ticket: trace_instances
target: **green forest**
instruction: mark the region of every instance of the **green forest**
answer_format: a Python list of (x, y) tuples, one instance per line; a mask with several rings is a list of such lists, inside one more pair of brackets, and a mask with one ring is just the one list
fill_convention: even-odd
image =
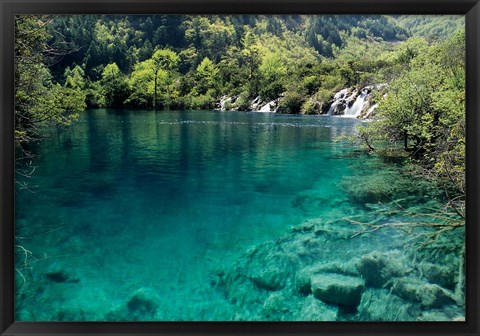
[(384, 83), (385, 87), (374, 93), (373, 101), (380, 105), (370, 117), (374, 121), (359, 128), (358, 139), (371, 150), (382, 151), (400, 147), (425, 168), (429, 176), (445, 180), (457, 192), (464, 191), (465, 67), (465, 42), (463, 21), (460, 17), (371, 16), (146, 16), (19, 16), (16, 20), (16, 43), (15, 47), (16, 143), (21, 147), (38, 137), (38, 128), (44, 125), (69, 125), (85, 108), (198, 109), (217, 108), (222, 97), (234, 97), (225, 103), (224, 109), (243, 111), (251, 109), (250, 102), (257, 97), (263, 101), (276, 100), (279, 112), (295, 114), (325, 114), (335, 93), (342, 88), (357, 88)]

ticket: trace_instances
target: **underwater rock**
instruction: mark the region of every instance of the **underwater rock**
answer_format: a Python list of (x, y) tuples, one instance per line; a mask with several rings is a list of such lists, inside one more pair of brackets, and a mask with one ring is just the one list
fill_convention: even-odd
[(258, 288), (275, 291), (285, 287), (287, 281), (296, 270), (298, 267), (299, 261), (298, 256), (291, 253), (277, 251), (276, 249), (264, 248), (253, 253), (250, 261), (247, 266), (247, 275)]
[(325, 303), (316, 299), (310, 294), (305, 300), (298, 314), (297, 319), (299, 321), (336, 321), (338, 314), (338, 307), (331, 305)]
[(386, 253), (378, 252), (373, 252), (363, 256), (357, 263), (357, 268), (365, 282), (367, 286), (381, 288), (387, 284), (392, 278), (403, 276), (412, 270), (405, 265), (404, 259), (399, 251), (395, 251)]
[(419, 321), (435, 321), (433, 322), (442, 321), (457, 321), (462, 322), (460, 321), (465, 321), (465, 317), (461, 315), (452, 318), (447, 315), (446, 313), (439, 311), (429, 311), (421, 314), (423, 315), (419, 316)]
[(68, 282), (67, 281), (69, 278), (69, 276), (64, 272), (59, 271), (61, 272), (56, 272), (46, 273), (45, 275), (47, 279), (53, 282), (60, 283)]
[(291, 310), (290, 306), (291, 298), (286, 297), (283, 293), (274, 292), (265, 301), (263, 305), (262, 314), (267, 318), (271, 318), (275, 317), (275, 320), (283, 320), (286, 316), (291, 315)]
[(362, 294), (365, 288), (364, 282), (361, 278), (336, 274), (319, 274), (321, 275), (316, 275), (311, 278), (311, 283), (312, 293), (316, 298), (326, 302), (351, 307), (356, 307), (360, 302)]
[(295, 281), (295, 287), (296, 291), (302, 294), (306, 295), (311, 294), (312, 291), (311, 286), (311, 278), (314, 274), (309, 267), (305, 269), (301, 270), (296, 274)]
[(417, 316), (420, 314), (420, 304), (409, 302), (391, 293), (385, 289), (378, 289), (370, 288), (365, 291), (358, 307), (358, 316), (360, 320), (369, 321), (415, 321)]
[(437, 284), (444, 287), (451, 289), (455, 288), (456, 282), (456, 278), (457, 276), (455, 271), (451, 267), (438, 265), (432, 263), (426, 262), (422, 262), (418, 266), (424, 277), (431, 283)]
[(243, 275), (238, 273), (231, 273), (226, 277), (225, 286), (225, 294), (227, 298), (230, 302), (234, 304), (247, 305), (257, 304), (261, 302), (263, 298), (260, 290), (254, 285), (250, 279)]
[(465, 321), (465, 313), (464, 309), (456, 305), (449, 305), (444, 307), (440, 310), (436, 309), (423, 312), (419, 317), (419, 320), (424, 321)]
[(72, 278), (69, 274), (63, 271), (57, 271), (55, 272), (50, 272), (45, 274), (45, 276), (49, 281), (57, 283), (78, 283), (79, 279)]
[(334, 273), (338, 274), (354, 276), (356, 277), (360, 275), (360, 274), (356, 267), (356, 260), (351, 259), (351, 260), (344, 262), (330, 262), (322, 264), (317, 265), (313, 266), (316, 273)]
[(146, 288), (140, 288), (131, 295), (126, 305), (128, 311), (128, 315), (131, 320), (147, 320), (152, 319), (155, 315), (156, 311), (159, 306), (159, 300), (157, 294), (153, 290)]
[(447, 290), (435, 284), (427, 283), (417, 279), (409, 278), (400, 278), (395, 281), (392, 287), (392, 293), (410, 301), (420, 303), (423, 307), (430, 308), (438, 308), (448, 304), (451, 304), (455, 302), (453, 293), (448, 292)]
[(295, 281), (295, 289), (300, 293), (306, 295), (310, 294), (312, 292), (311, 285), (311, 278), (317, 274), (328, 273), (340, 274), (341, 275), (356, 276), (360, 275), (355, 265), (355, 260), (351, 260), (345, 263), (337, 262), (331, 262), (319, 264), (313, 266), (307, 267), (299, 271), (296, 276)]

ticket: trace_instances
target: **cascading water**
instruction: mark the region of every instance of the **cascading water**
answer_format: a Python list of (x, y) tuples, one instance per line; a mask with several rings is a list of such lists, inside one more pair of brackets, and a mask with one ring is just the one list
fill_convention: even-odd
[(355, 118), (366, 119), (372, 116), (378, 105), (373, 103), (371, 98), (372, 96), (372, 92), (381, 90), (388, 84), (381, 84), (366, 86), (360, 89), (342, 89), (333, 96), (333, 100), (326, 115), (331, 115), (349, 118)]
[(261, 103), (260, 98), (260, 96), (258, 96), (252, 101), (251, 106), (252, 111), (254, 111), (258, 110), (259, 104)]
[(358, 118), (363, 110), (365, 106), (368, 102), (369, 94), (368, 88), (364, 88), (360, 93), (353, 104), (349, 107), (347, 107), (343, 116), (345, 117)]
[(270, 101), (261, 107), (258, 112), (276, 112), (276, 102), (274, 101)]
[(223, 96), (222, 98), (221, 96), (220, 103), (220, 109), (221, 111), (225, 111), (226, 109), (226, 105), (227, 103), (231, 103), (232, 102), (232, 98), (231, 97)]
[(343, 98), (347, 95), (349, 90), (347, 89), (342, 89), (342, 90), (338, 92), (334, 95), (334, 99), (332, 104), (329, 109), (327, 113), (327, 115), (333, 115), (336, 108), (341, 102)]

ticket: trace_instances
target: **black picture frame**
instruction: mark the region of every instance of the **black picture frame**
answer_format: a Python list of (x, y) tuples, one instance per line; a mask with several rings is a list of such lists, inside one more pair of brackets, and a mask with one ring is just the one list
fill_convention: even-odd
[[(246, 335), (251, 334), (274, 335), (462, 335), (480, 335), (480, 266), (479, 254), (480, 232), (477, 227), (480, 223), (479, 198), (479, 163), (480, 125), (478, 116), (480, 109), (480, 0), (261, 0), (100, 0), (71, 1), (67, 0), (0, 0), (1, 34), (0, 76), (1, 80), (0, 101), (1, 105), (0, 120), (1, 133), (0, 142), (0, 212), (1, 216), (0, 303), (0, 333), (5, 336), (22, 335), (174, 335), (184, 334), (201, 335)], [(14, 14), (463, 14), (466, 19), (466, 42), (467, 88), (466, 93), (467, 147), (466, 176), (467, 180), (466, 273), (466, 322), (255, 322), (92, 322), (14, 322), (14, 108), (14, 67)]]

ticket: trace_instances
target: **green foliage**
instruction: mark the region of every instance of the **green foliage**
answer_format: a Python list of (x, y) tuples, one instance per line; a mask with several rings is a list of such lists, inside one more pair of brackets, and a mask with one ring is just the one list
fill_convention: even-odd
[(381, 100), (377, 112), (377, 120), (360, 130), (359, 136), (368, 143), (368, 147), (384, 147), (388, 144), (395, 145), (411, 153), (412, 157), (431, 173), (430, 177), (441, 180), (461, 193), (465, 190), (464, 186), (465, 148), (465, 41), (464, 32), (461, 31), (447, 41), (429, 46), (424, 40), (416, 39), (409, 41), (389, 56), (404, 68), (389, 85), (386, 98)]
[(301, 90), (288, 90), (285, 94), (279, 101), (279, 110), (283, 113), (293, 114), (297, 114), (302, 111), (302, 107), (305, 101), (305, 92)]
[(302, 114), (319, 114), (320, 111), (319, 106), (320, 106), (318, 102), (312, 97), (308, 99), (302, 104), (300, 112)]
[(208, 58), (206, 56), (198, 66), (195, 73), (196, 85), (194, 91), (195, 92), (201, 95), (207, 94), (207, 91), (212, 90), (214, 95), (214, 97), (218, 87), (219, 75), (219, 68)]
[(210, 92), (205, 93), (207, 94), (196, 96), (191, 96), (191, 100), (189, 106), (194, 109), (211, 109), (214, 107), (216, 100), (212, 96)]
[(154, 79), (155, 75), (153, 61), (150, 59), (136, 64), (133, 71), (130, 76), (128, 82), (131, 92), (130, 96), (125, 100), (125, 104), (132, 106), (136, 106), (146, 108), (153, 106), (154, 83)]
[(423, 37), (430, 41), (436, 41), (448, 39), (464, 27), (464, 17), (457, 15), (431, 15), (427, 16), (419, 15), (402, 15), (394, 19), (398, 24), (398, 25), (406, 29), (409, 34)]
[(161, 49), (156, 51), (150, 58), (142, 62), (135, 64), (133, 71), (127, 81), (130, 92), (129, 97), (120, 97), (125, 104), (134, 107), (142, 107), (144, 108), (170, 105), (172, 96), (177, 95), (176, 89), (174, 85), (174, 81), (176, 77), (176, 71), (180, 58), (175, 52), (169, 49)]
[[(369, 16), (297, 16), (231, 16), (203, 15), (93, 16), (55, 16), (46, 29), (51, 35), (46, 39), (57, 45), (68, 44), (76, 51), (57, 60), (52, 68), (54, 81), (64, 82), (67, 87), (83, 88), (88, 106), (123, 106), (150, 108), (189, 108), (197, 96), (207, 96), (217, 101), (222, 96), (235, 97), (246, 91), (245, 101), (238, 105), (244, 108), (258, 95), (264, 101), (276, 100), (288, 91), (289, 110), (311, 112), (313, 107), (328, 100), (326, 90), (330, 95), (344, 86), (362, 86), (391, 81), (402, 68), (399, 57), (408, 62), (409, 53), (394, 52), (410, 34), (405, 17)], [(123, 76), (112, 81), (103, 79), (104, 68), (115, 63)], [(303, 92), (306, 96), (304, 109), (294, 105), (291, 92)], [(426, 27), (438, 18), (434, 17), (415, 21), (417, 28)], [(457, 24), (462, 20), (451, 17), (450, 22)]]
[(120, 70), (116, 63), (112, 63), (107, 65), (102, 73), (101, 82), (103, 90), (102, 91), (104, 98), (105, 107), (106, 106), (116, 107), (123, 106), (123, 103), (129, 94), (128, 87), (125, 76)]
[[(50, 37), (45, 29), (49, 19), (42, 16), (24, 16), (16, 16), (15, 23), (15, 134), (16, 145), (22, 147), (27, 143), (39, 137), (38, 128), (44, 126), (68, 125), (74, 120), (78, 113), (85, 108), (85, 95), (82, 90), (84, 85), (80, 70), (75, 68), (66, 78), (70, 80), (65, 87), (54, 83), (50, 72), (46, 65), (52, 60), (49, 56), (47, 42)], [(23, 155), (28, 155), (28, 151), (22, 151)]]
[(247, 91), (243, 91), (239, 96), (235, 102), (234, 107), (236, 110), (241, 111), (246, 111), (250, 110), (250, 106), (251, 100), (249, 99), (249, 95)]

